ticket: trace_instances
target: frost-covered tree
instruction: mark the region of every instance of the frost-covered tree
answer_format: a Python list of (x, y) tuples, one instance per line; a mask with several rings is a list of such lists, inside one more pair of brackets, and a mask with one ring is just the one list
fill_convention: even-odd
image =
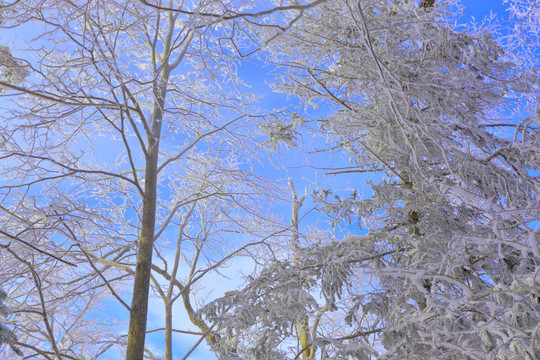
[[(19, 49), (9, 52), (0, 47), (0, 82), (3, 110), (0, 125), (0, 237), (2, 270), (0, 282), (9, 294), (14, 315), (8, 319), (25, 357), (40, 359), (94, 359), (107, 356), (137, 360), (157, 357), (159, 352), (145, 343), (146, 333), (159, 334), (165, 359), (173, 359), (173, 333), (192, 335), (194, 346), (205, 339), (212, 345), (220, 342), (219, 334), (196, 314), (198, 304), (205, 301), (205, 294), (197, 292), (209, 275), (217, 272), (237, 255), (249, 255), (268, 246), (276, 229), (267, 211), (277, 188), (255, 174), (257, 122), (266, 118), (254, 107), (255, 99), (237, 74), (239, 57), (257, 49), (257, 44), (242, 28), (244, 22), (270, 29), (282, 29), (266, 21), (272, 16), (313, 6), (296, 4), (261, 8), (261, 3), (250, 1), (217, 2), (213, 1), (30, 1), (13, 1), (2, 15), (1, 29), (9, 32), (8, 40), (21, 40)], [(150, 300), (161, 299), (160, 311), (166, 313), (162, 326), (147, 329)]]
[[(17, 354), (22, 355), (22, 352), (13, 344), (16, 340), (16, 336), (14, 335), (12, 330), (10, 329), (0, 320), (0, 346), (9, 346), (12, 351)], [(5, 303), (6, 298), (8, 294), (0, 287), (0, 317), (3, 318), (7, 317), (10, 313), (10, 309)]]
[[(314, 194), (334, 223), (353, 222), (360, 226), (356, 235), (330, 241), (305, 232), (294, 257), (282, 257), (253, 276), (244, 289), (233, 292), (204, 308), (203, 313), (237, 349), (236, 355), (223, 351), (223, 358), (277, 359), (540, 359), (540, 283), (539, 180), (540, 162), (538, 60), (530, 55), (538, 53), (538, 5), (516, 1), (521, 28), (532, 41), (507, 41), (490, 26), (470, 28), (456, 26), (456, 11), (460, 10), (456, 1), (412, 1), (330, 0), (308, 12), (287, 31), (270, 41), (266, 50), (271, 62), (288, 67), (275, 89), (300, 97), (305, 103), (332, 107), (332, 114), (320, 122), (320, 130), (335, 138), (329, 151), (349, 154), (352, 167), (337, 170), (358, 188), (347, 196), (338, 189), (322, 189)], [(309, 345), (301, 346), (293, 327), (303, 318), (309, 330)], [(297, 127), (281, 125), (290, 132), (273, 138), (294, 139)], [(366, 184), (373, 190), (362, 197)]]

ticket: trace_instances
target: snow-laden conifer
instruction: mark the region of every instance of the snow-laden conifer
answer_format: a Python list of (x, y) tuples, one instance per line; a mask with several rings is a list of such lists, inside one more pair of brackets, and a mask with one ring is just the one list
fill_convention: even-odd
[[(534, 49), (523, 49), (524, 43), (505, 42), (488, 26), (476, 29), (457, 26), (453, 10), (459, 5), (455, 2), (426, 2), (402, 1), (329, 1), (304, 15), (288, 32), (273, 39), (266, 48), (272, 61), (288, 67), (276, 89), (298, 96), (306, 102), (319, 102), (334, 109), (323, 125), (335, 138), (334, 151), (346, 152), (358, 170), (378, 170), (377, 177), (368, 180), (374, 195), (366, 199), (335, 197), (331, 188), (314, 194), (319, 202), (336, 220), (357, 219), (366, 235), (318, 243), (306, 241), (298, 253), (298, 266), (287, 259), (271, 264), (241, 290), (204, 309), (204, 314), (237, 343), (240, 352), (263, 351), (266, 338), (285, 352), (288, 359), (305, 358), (290, 331), (298, 315), (308, 315), (314, 359), (376, 358), (381, 359), (536, 359), (540, 357), (540, 260), (538, 244), (540, 145), (539, 136), (538, 73), (530, 56)], [(294, 309), (287, 306), (289, 290), (302, 295), (301, 288), (312, 296), (296, 296)], [(368, 179), (349, 175), (348, 181), (361, 187)], [(519, 60), (517, 53), (530, 57)]]

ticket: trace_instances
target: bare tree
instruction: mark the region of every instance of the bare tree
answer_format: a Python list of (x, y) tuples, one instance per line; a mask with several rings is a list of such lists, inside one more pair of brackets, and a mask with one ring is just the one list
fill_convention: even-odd
[[(205, 276), (219, 270), (236, 256), (253, 254), (254, 249), (266, 247), (272, 234), (284, 232), (267, 213), (277, 188), (253, 173), (258, 121), (264, 119), (253, 106), (255, 100), (237, 74), (237, 56), (258, 47), (247, 32), (236, 35), (241, 21), (290, 10), (298, 12), (313, 5), (280, 7), (262, 13), (248, 12), (255, 4), (240, 2), (226, 6), (211, 1), (155, 3), (102, 0), (94, 1), (30, 1), (13, 3), (1, 26), (15, 31), (28, 25), (37, 28), (25, 51), (9, 59), (22, 64), (27, 79), (22, 83), (6, 77), (0, 79), (6, 102), (13, 98), (0, 125), (2, 170), (6, 175), (1, 184), (2, 252), (9, 270), (1, 275), (17, 317), (13, 321), (20, 346), (29, 357), (67, 359), (95, 358), (112, 351), (131, 360), (154, 357), (153, 350), (145, 345), (149, 299), (155, 292), (165, 304), (165, 358), (173, 359), (172, 332), (194, 333), (214, 346), (228, 347), (219, 343), (219, 334), (196, 313), (196, 290)], [(173, 303), (182, 298), (183, 308), (200, 331), (188, 330), (188, 324), (173, 323)], [(108, 324), (130, 318), (127, 339)], [(95, 310), (100, 306), (113, 306), (118, 316), (102, 317)]]

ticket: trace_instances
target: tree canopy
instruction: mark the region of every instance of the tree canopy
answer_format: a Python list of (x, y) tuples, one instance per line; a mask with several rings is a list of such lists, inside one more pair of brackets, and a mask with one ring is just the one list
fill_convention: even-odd
[[(0, 28), (29, 35), (26, 45), (0, 44), (0, 93), (4, 110), (0, 127), (0, 256), (2, 260), (0, 303), (0, 345), (0, 355), (42, 359), (78, 359), (123, 358), (130, 360), (188, 358), (204, 340), (219, 359), (540, 359), (540, 235), (539, 226), (540, 126), (538, 57), (539, 5), (517, 0), (509, 3), (513, 29), (500, 29), (494, 19), (479, 25), (458, 25), (459, 1), (318, 0), (309, 2), (203, 1), (35, 1), (0, 3)], [(307, 165), (323, 160), (302, 175), (315, 185), (298, 194), (284, 159), (301, 155)], [(258, 93), (255, 69), (266, 73), (273, 91), (287, 95), (287, 104), (269, 104)], [(207, 292), (230, 265), (240, 267), (246, 278), (229, 282), (230, 288)], [(331, 186), (320, 181), (316, 168), (345, 181)], [(315, 150), (304, 150), (306, 141), (314, 142)]]

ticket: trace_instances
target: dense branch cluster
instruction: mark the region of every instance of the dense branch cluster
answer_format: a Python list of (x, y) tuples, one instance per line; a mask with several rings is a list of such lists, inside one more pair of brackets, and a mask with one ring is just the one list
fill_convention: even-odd
[[(308, 313), (313, 330), (312, 344), (318, 348), (322, 357), (371, 359), (375, 350), (379, 359), (534, 359), (540, 357), (540, 269), (538, 220), (538, 179), (539, 161), (537, 75), (515, 63), (489, 33), (455, 30), (447, 14), (435, 7), (417, 7), (411, 2), (389, 7), (385, 3), (336, 1), (321, 6), (271, 45), (272, 62), (289, 67), (277, 89), (297, 95), (307, 102), (325, 100), (336, 109), (328, 120), (340, 151), (347, 151), (358, 170), (380, 168), (378, 179), (370, 179), (373, 196), (366, 198), (331, 196), (332, 188), (318, 193), (318, 200), (337, 221), (356, 219), (367, 235), (303, 248), (299, 269), (285, 259), (267, 268), (243, 290), (204, 308), (208, 317), (219, 323), (241, 347), (248, 343), (247, 358), (291, 358), (290, 329), (296, 318)], [(338, 317), (339, 328), (330, 326)], [(373, 276), (370, 284), (360, 279)], [(524, 109), (512, 114), (518, 104)], [(511, 121), (500, 121), (511, 113)], [(266, 346), (273, 352), (261, 353)]]
[[(188, 358), (204, 340), (219, 359), (423, 359), (472, 359), (531, 360), (540, 358), (540, 178), (538, 41), (538, 5), (518, 0), (510, 2), (513, 31), (498, 33), (493, 25), (457, 26), (458, 1), (351, 0), (277, 1), (65, 1), (0, 1), (0, 29), (32, 34), (24, 49), (0, 43), (0, 173), (0, 347), (0, 356), (42, 359), (80, 359), (125, 358), (129, 360)], [(292, 181), (274, 180), (292, 169), (263, 169), (296, 157), (311, 140), (315, 149), (301, 154), (308, 163), (325, 161), (302, 175), (317, 186), (299, 198)], [(273, 68), (272, 90), (294, 100), (275, 109), (256, 95), (258, 77), (244, 69)], [(319, 183), (318, 168), (350, 185), (348, 189)], [(227, 280), (228, 266), (240, 268), (246, 278)], [(291, 221), (275, 215), (290, 205), (293, 192)]]

